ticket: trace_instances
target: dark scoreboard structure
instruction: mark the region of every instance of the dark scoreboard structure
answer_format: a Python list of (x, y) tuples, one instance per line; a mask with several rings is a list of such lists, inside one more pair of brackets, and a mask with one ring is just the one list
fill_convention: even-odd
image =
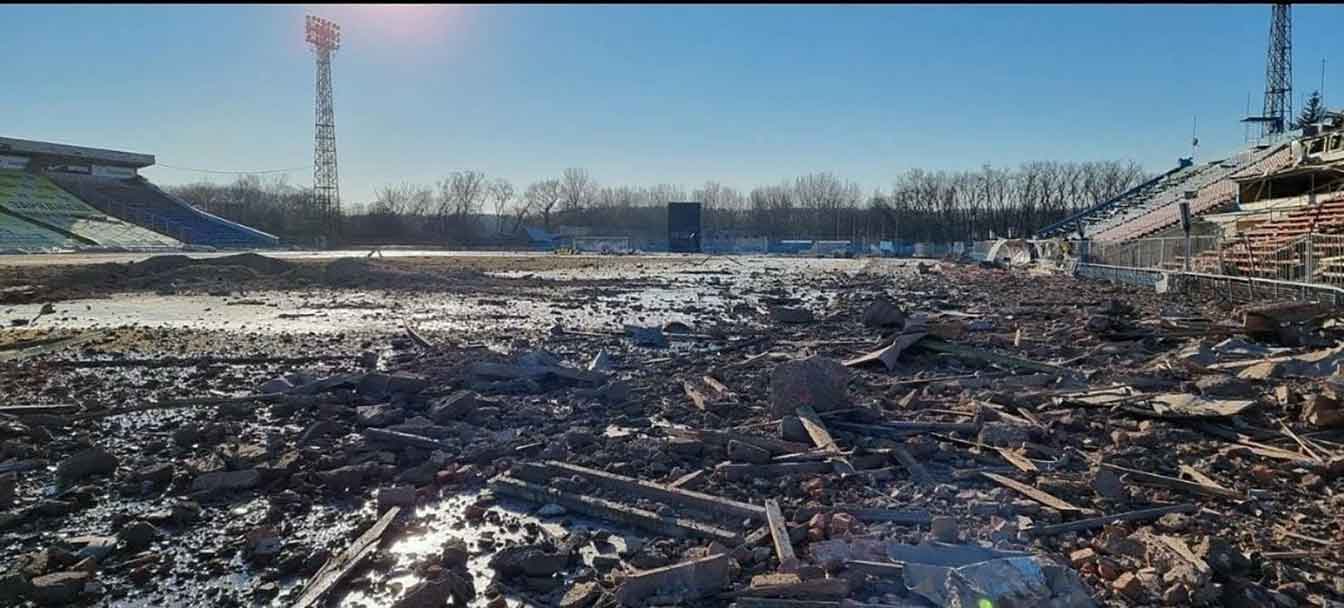
[(697, 253), (702, 251), (702, 202), (668, 202), (668, 240), (670, 252)]

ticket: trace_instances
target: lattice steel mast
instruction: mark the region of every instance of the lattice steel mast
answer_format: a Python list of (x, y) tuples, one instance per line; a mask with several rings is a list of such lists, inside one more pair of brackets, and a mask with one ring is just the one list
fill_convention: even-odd
[(322, 235), (333, 236), (338, 228), (341, 215), (331, 76), (331, 59), (333, 52), (340, 47), (341, 39), (340, 26), (328, 20), (309, 15), (306, 20), (306, 40), (314, 51), (316, 59), (316, 76), (313, 210)]
[(1287, 131), (1292, 117), (1292, 80), (1291, 5), (1286, 3), (1273, 5), (1266, 64), (1266, 85), (1262, 118), (1262, 136), (1276, 135)]

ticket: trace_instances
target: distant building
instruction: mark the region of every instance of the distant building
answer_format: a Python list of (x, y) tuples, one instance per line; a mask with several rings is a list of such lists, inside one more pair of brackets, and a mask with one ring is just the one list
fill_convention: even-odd
[(670, 252), (697, 253), (702, 251), (702, 202), (669, 202), (667, 206), (668, 210), (668, 248)]

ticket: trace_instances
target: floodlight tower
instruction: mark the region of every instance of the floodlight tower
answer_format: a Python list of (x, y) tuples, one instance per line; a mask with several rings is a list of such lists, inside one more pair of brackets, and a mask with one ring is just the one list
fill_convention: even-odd
[(1265, 79), (1266, 83), (1262, 116), (1248, 120), (1261, 123), (1261, 134), (1263, 138), (1287, 132), (1292, 115), (1292, 82), (1291, 5), (1286, 3), (1273, 4), (1267, 53)]
[(314, 159), (314, 209), (322, 226), (322, 234), (331, 235), (337, 227), (341, 211), (340, 206), (331, 73), (331, 54), (340, 47), (341, 39), (340, 26), (331, 21), (308, 14), (306, 18), (306, 39), (316, 56), (315, 138)]

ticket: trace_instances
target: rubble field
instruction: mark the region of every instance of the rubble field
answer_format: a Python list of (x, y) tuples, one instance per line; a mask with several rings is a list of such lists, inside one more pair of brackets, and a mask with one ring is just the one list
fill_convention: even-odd
[(1344, 606), (1340, 543), (1344, 540), (1344, 383), (1339, 310), (1326, 304), (1267, 301), (1246, 305), (966, 261), (679, 256), (495, 256), (295, 259), (243, 254), (201, 259), (164, 255), (131, 262), (0, 269), (0, 605), (484, 607), (737, 606), (743, 608), (1105, 606)]

